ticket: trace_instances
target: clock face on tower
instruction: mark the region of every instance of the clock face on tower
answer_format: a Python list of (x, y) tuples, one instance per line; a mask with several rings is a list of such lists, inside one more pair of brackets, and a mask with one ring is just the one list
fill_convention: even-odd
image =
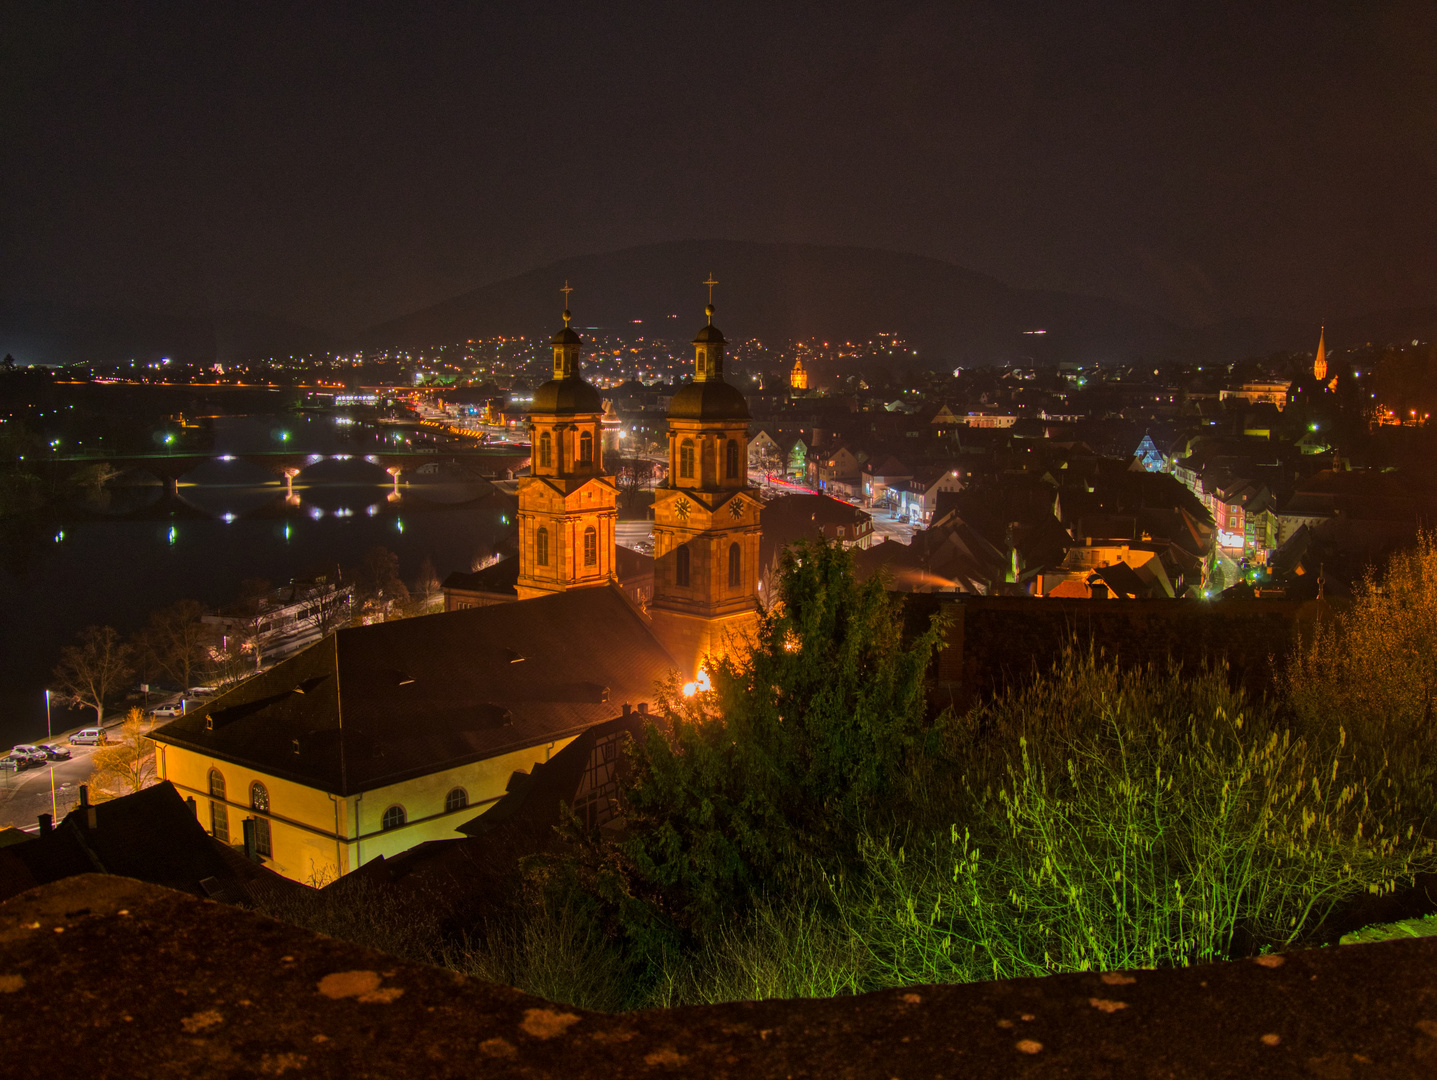
[(730, 501), (729, 506), (731, 517), (736, 521), (743, 517), (744, 509), (741, 499), (736, 498)]
[(691, 504), (685, 497), (678, 500), (675, 506), (676, 511), (679, 517), (683, 522), (687, 523), (689, 519), (691, 510)]

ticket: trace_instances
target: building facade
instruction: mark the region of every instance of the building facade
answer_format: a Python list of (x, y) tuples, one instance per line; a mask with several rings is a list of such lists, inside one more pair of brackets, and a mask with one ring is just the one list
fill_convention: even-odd
[(757, 587), (760, 537), (760, 501), (748, 487), (746, 451), (750, 415), (744, 395), (723, 380), (725, 338), (712, 323), (712, 304), (706, 310), (710, 322), (695, 336), (695, 379), (675, 394), (668, 409), (668, 480), (654, 495), (654, 595), (649, 610), (654, 632), (688, 676), (696, 675), (708, 654), (725, 655), (751, 638), (758, 621)]
[(580, 375), (581, 338), (570, 326), (571, 312), (563, 311), (564, 326), (553, 339), (553, 378), (536, 389), (529, 416), (532, 455), (530, 474), (518, 484), (519, 599), (526, 599), (576, 588), (602, 585), (614, 580), (614, 529), (617, 513), (617, 485), (604, 468), (604, 407), (597, 390)]

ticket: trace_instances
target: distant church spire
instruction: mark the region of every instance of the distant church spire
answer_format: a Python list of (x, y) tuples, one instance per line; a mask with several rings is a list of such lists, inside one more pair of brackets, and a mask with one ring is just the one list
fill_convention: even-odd
[(1319, 343), (1314, 363), (1313, 372), (1315, 379), (1320, 383), (1326, 381), (1327, 377), (1328, 365), (1325, 354), (1325, 326), (1320, 329)]

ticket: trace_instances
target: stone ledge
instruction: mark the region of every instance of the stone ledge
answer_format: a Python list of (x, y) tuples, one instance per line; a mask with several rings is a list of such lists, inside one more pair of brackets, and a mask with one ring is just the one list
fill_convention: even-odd
[(1437, 938), (1346, 946), (1193, 969), (1088, 975), (883, 992), (852, 998), (745, 1003), (609, 1016), (551, 1005), (520, 992), (397, 960), (248, 913), (128, 879), (89, 874), (42, 886), (0, 905), (0, 1020), (7, 1077), (106, 1076), (580, 1077), (693, 1076), (757, 1079), (772, 1077), (1420, 1077), (1437, 1075)]

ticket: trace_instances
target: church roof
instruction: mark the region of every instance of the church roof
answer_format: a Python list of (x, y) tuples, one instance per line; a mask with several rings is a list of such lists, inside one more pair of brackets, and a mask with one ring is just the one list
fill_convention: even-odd
[(530, 409), (530, 414), (576, 414), (599, 413), (603, 412), (603, 403), (597, 389), (580, 377), (547, 381), (535, 391)]
[(722, 420), (749, 420), (751, 415), (744, 395), (734, 387), (722, 381), (704, 381), (691, 383), (678, 390), (671, 400), (667, 415), (673, 419)]
[(615, 585), (575, 590), (535, 599), (344, 629), (154, 733), (154, 738), (337, 794), (353, 794), (569, 736), (616, 715), (622, 702), (652, 700), (654, 684), (677, 666)]
[(726, 344), (726, 340), (719, 329), (715, 326), (709, 324), (699, 330), (693, 342), (695, 344)]

